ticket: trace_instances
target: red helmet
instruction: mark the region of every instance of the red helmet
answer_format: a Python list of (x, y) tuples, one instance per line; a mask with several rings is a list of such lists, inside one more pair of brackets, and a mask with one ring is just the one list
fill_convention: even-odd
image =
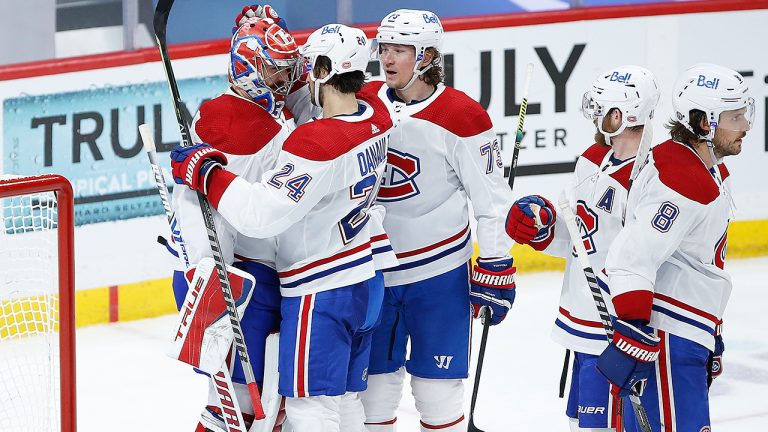
[(232, 38), (230, 54), (229, 80), (235, 86), (245, 91), (252, 100), (261, 105), (271, 114), (282, 107), (282, 101), (300, 75), (300, 67), (298, 46), (289, 32), (278, 25), (271, 19), (251, 18), (238, 28)]

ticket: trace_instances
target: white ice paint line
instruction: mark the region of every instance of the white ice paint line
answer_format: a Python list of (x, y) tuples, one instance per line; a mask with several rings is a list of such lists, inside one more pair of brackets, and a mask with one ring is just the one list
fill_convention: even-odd
[(528, 11), (536, 11), (555, 10), (570, 9), (570, 1), (548, 0), (510, 0), (511, 3), (515, 4)]

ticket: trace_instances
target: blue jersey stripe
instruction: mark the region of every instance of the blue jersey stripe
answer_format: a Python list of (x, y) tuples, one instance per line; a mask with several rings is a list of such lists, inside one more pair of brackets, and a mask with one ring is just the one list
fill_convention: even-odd
[(459, 244), (443, 251), (433, 256), (416, 261), (400, 265), (396, 267), (382, 270), (385, 272), (391, 272), (405, 270), (425, 265), (438, 260), (442, 258), (458, 251), (464, 248), (468, 242), (471, 237), (471, 233), (468, 233), (464, 240)]
[(340, 265), (314, 274), (301, 279), (298, 279), (292, 282), (282, 283), (281, 288), (293, 288), (302, 284), (310, 282), (337, 272), (361, 265), (372, 260), (372, 255), (367, 255), (353, 261), (346, 263)]
[(654, 304), (651, 309), (663, 314), (667, 315), (675, 319), (705, 331), (711, 334), (715, 333), (713, 328), (709, 327), (702, 323), (667, 309), (658, 305)]
[(607, 337), (604, 333), (600, 334), (595, 334), (583, 332), (569, 327), (559, 319), (556, 319), (555, 324), (567, 332), (575, 336), (587, 339), (598, 340), (603, 340), (607, 341)]

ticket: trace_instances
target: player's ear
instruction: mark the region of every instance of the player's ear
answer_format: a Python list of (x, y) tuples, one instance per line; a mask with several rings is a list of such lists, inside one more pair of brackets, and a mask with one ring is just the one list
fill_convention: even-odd
[(702, 116), (700, 120), (700, 125), (699, 125), (701, 129), (704, 133), (709, 133), (710, 129), (710, 126), (707, 120), (707, 118), (706, 116)]
[(429, 49), (427, 49), (424, 54), (424, 57), (420, 64), (420, 68), (426, 67), (428, 65), (432, 62), (434, 58), (434, 54), (433, 50)]

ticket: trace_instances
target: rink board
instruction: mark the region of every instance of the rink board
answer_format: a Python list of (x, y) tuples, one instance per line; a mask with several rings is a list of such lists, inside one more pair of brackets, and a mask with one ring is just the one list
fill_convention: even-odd
[[(535, 69), (514, 196), (538, 193), (555, 198), (567, 180), (576, 157), (592, 142), (593, 126), (580, 115), (581, 96), (598, 73), (618, 64), (640, 64), (652, 70), (659, 80), (663, 95), (654, 123), (656, 143), (666, 134), (662, 124), (671, 114), (670, 92), (677, 74), (687, 66), (703, 61), (716, 61), (743, 72), (757, 102), (758, 117), (740, 156), (728, 158), (737, 209), (729, 240), (728, 258), (768, 254), (768, 158), (768, 110), (768, 57), (754, 55), (757, 42), (768, 39), (768, 1), (718, 0), (704, 3), (616, 7), (445, 20), (446, 33), (443, 48), (449, 82), (486, 106), (493, 121), (505, 162), (510, 160), (522, 75), (526, 63), (533, 62)], [(167, 278), (174, 261), (154, 241), (158, 234), (166, 234), (159, 200), (153, 188), (146, 156), (139, 148), (136, 124), (146, 121), (154, 130), (161, 164), (168, 166), (168, 150), (179, 140), (164, 74), (156, 50), (127, 52), (0, 68), (0, 122), (2, 126), (0, 172), (31, 174), (61, 172), (72, 181), (75, 191), (78, 324), (147, 317), (174, 310)], [(225, 90), (227, 40), (171, 47), (171, 55), (182, 96), (193, 113), (201, 102)], [(514, 253), (521, 272), (558, 268), (563, 264), (523, 247)], [(379, 76), (377, 64), (371, 63), (369, 68), (375, 77)], [(297, 39), (302, 42), (309, 32), (297, 32)], [(367, 25), (366, 32), (372, 37), (376, 28)], [(702, 43), (702, 29), (706, 29), (706, 43)], [(739, 37), (733, 38), (734, 29), (739, 28)]]

